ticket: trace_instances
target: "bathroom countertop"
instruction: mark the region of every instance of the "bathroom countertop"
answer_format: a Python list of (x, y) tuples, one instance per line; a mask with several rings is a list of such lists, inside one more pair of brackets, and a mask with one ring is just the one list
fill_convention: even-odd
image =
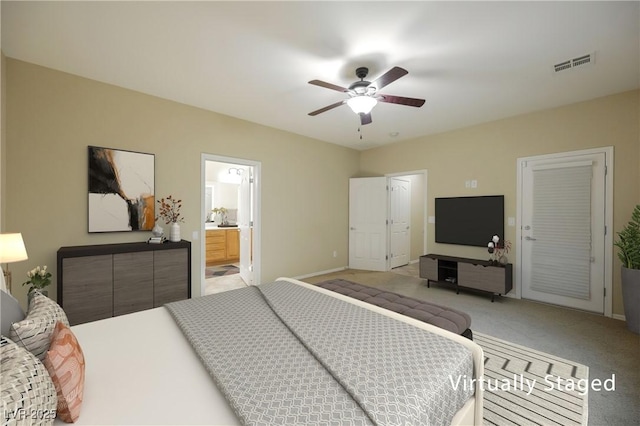
[(205, 225), (205, 230), (216, 230), (221, 229), (219, 230), (230, 229), (238, 229), (238, 227), (236, 226), (220, 226), (217, 224), (213, 222), (206, 222)]

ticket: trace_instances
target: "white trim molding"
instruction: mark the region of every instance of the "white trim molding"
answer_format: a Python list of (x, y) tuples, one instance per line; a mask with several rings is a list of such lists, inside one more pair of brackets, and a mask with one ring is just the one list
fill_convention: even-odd
[(206, 258), (205, 248), (206, 242), (206, 231), (205, 226), (207, 210), (204, 208), (205, 202), (206, 172), (206, 162), (208, 161), (252, 167), (254, 183), (253, 206), (252, 259), (253, 284), (258, 286), (261, 282), (261, 174), (261, 162), (252, 160), (202, 153), (201, 158), (201, 220), (200, 235), (201, 235), (199, 248), (201, 255), (201, 263), (200, 267), (201, 281), (200, 295), (204, 295), (206, 284), (205, 276)]

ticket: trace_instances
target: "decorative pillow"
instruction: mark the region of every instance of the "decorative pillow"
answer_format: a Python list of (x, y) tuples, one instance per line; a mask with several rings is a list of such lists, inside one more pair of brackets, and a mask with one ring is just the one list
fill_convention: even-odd
[(82, 350), (75, 336), (69, 328), (61, 322), (58, 322), (53, 333), (51, 344), (44, 361), (45, 366), (54, 384), (58, 396), (57, 416), (62, 420), (68, 423), (74, 422), (78, 419), (83, 398), (85, 371), (85, 363)]
[(25, 317), (24, 313), (20, 306), (18, 301), (10, 294), (4, 291), (0, 290), (0, 299), (1, 304), (0, 308), (0, 321), (1, 335), (9, 336), (9, 331), (11, 326), (14, 322), (18, 322), (24, 319)]
[(49, 347), (51, 336), (58, 321), (62, 322), (69, 327), (69, 323), (66, 315), (58, 304), (35, 289), (30, 295), (27, 315), (24, 320), (12, 324), (9, 333), (9, 338), (19, 345), (25, 348), (31, 352), (41, 360), (43, 360)]
[(0, 371), (2, 379), (0, 381), (1, 409), (4, 414), (4, 420), (3, 425), (52, 425), (55, 418), (57, 403), (56, 389), (44, 365), (31, 353), (5, 337), (0, 337)]

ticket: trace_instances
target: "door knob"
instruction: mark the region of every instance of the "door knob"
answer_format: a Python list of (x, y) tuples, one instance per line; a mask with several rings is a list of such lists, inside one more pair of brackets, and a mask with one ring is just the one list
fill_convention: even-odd
[(525, 240), (534, 241), (538, 240), (535, 238), (529, 237), (531, 236), (527, 236), (526, 235)]

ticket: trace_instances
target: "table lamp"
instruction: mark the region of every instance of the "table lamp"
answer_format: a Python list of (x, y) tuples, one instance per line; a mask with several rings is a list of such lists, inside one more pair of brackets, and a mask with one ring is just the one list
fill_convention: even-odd
[(4, 274), (6, 278), (6, 286), (10, 294), (11, 292), (11, 275), (7, 264), (11, 263), (26, 260), (28, 259), (27, 253), (25, 247), (21, 233), (7, 233), (3, 234), (0, 234), (0, 263), (6, 263), (7, 265)]

